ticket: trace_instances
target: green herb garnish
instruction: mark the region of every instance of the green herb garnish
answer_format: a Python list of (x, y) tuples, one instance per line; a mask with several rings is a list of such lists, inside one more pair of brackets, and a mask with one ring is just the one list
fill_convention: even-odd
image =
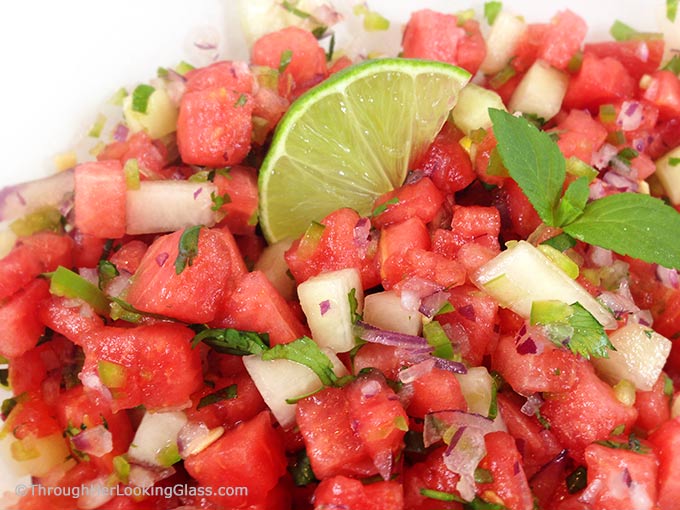
[(234, 105), (236, 107), (240, 107), (244, 106), (247, 102), (247, 95), (242, 93), (237, 100)]
[(335, 385), (337, 378), (333, 370), (333, 366), (328, 356), (321, 351), (319, 347), (311, 338), (305, 336), (286, 344), (279, 344), (262, 353), (262, 360), (285, 359), (299, 363), (308, 367), (316, 374), (325, 386), (331, 386)]
[(294, 463), (288, 467), (288, 470), (292, 476), (295, 485), (299, 487), (307, 485), (317, 480), (311, 467), (311, 462), (305, 450), (304, 449), (297, 453)]
[(176, 274), (181, 274), (184, 269), (188, 266), (191, 266), (194, 258), (198, 255), (198, 244), (201, 225), (186, 228), (182, 234), (179, 241), (179, 252), (174, 264)]
[(242, 331), (231, 328), (226, 328), (222, 329), (206, 329), (198, 333), (192, 340), (192, 348), (195, 348), (201, 341), (212, 348), (217, 352), (225, 354), (241, 355), (262, 354), (269, 348), (269, 339), (268, 334), (248, 331)]
[(544, 223), (550, 226), (560, 227), (573, 238), (651, 263), (656, 263), (669, 268), (680, 268), (680, 214), (662, 201), (647, 195), (635, 193), (618, 193), (587, 203), (587, 177), (582, 177), (571, 183), (562, 197), (562, 191), (566, 176), (566, 163), (558, 147), (547, 134), (537, 129), (524, 119), (515, 117), (501, 110), (491, 109), (489, 111), (503, 164), (531, 202)]
[(566, 481), (567, 489), (570, 494), (574, 494), (580, 491), (586, 487), (587, 483), (587, 472), (584, 466), (579, 467), (566, 477)]
[(667, 19), (671, 22), (675, 22), (676, 17), (678, 8), (678, 0), (666, 0), (666, 15)]
[(211, 210), (216, 212), (220, 210), (222, 206), (226, 204), (231, 202), (231, 199), (228, 193), (222, 195), (218, 195), (214, 192), (211, 192), (211, 199), (213, 203)]
[(286, 69), (292, 60), (293, 54), (292, 50), (288, 49), (281, 53), (281, 55), (278, 69), (279, 73), (283, 73)]
[(350, 317), (352, 324), (356, 324), (358, 321), (362, 320), (362, 315), (358, 311), (358, 301), (356, 297), (356, 289), (352, 288), (348, 294), (348, 299), (350, 311)]
[(674, 55), (662, 68), (662, 70), (666, 70), (670, 71), (676, 75), (680, 75), (680, 55)]
[(399, 203), (399, 201), (398, 197), (394, 197), (381, 204), (374, 209), (371, 214), (372, 217), (376, 217), (383, 213), (387, 210), (390, 205), (393, 205)]
[(107, 260), (100, 260), (98, 264), (99, 288), (103, 290), (106, 285), (115, 277), (119, 276), (119, 272), (114, 264)]
[(653, 33), (639, 32), (630, 26), (618, 20), (615, 21), (610, 29), (610, 33), (616, 41), (643, 40), (658, 39), (662, 38), (662, 34), (658, 33)]
[(198, 410), (204, 407), (226, 400), (233, 399), (237, 397), (237, 384), (232, 384), (226, 387), (209, 394), (201, 398), (196, 408)]

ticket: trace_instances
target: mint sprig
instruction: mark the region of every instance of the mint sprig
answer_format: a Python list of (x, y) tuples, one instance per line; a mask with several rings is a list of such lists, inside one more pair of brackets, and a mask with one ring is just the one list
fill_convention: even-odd
[(563, 196), (562, 191), (566, 179), (565, 160), (557, 145), (546, 133), (539, 130), (528, 121), (497, 109), (489, 109), (499, 153), (510, 175), (521, 188), (545, 224), (555, 227), (560, 227), (568, 234), (576, 239), (651, 263), (656, 263), (665, 267), (680, 269), (680, 214), (660, 200), (646, 195), (625, 192), (605, 197), (588, 203), (588, 178), (582, 177), (571, 183)]

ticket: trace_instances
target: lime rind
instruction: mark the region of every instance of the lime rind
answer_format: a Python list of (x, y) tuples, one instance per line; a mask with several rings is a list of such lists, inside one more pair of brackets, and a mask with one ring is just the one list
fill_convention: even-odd
[(402, 184), (410, 167), (428, 147), (445, 121), (457, 98), (459, 90), (468, 82), (470, 75), (467, 71), (441, 62), (394, 58), (367, 61), (343, 70), (301, 96), (290, 108), (277, 127), (268, 153), (260, 169), (259, 184), (261, 229), (270, 243), (301, 234), (313, 219), (317, 221), (339, 207), (351, 207), (364, 215), (369, 213), (376, 197)]

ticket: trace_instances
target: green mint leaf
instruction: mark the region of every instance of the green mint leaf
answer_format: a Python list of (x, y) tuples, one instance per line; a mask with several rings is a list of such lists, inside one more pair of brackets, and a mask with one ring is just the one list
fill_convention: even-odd
[(679, 76), (680, 72), (680, 55), (674, 55), (662, 68), (662, 70), (667, 70)]
[(338, 379), (333, 370), (333, 366), (327, 355), (322, 352), (317, 344), (310, 338), (305, 336), (286, 344), (279, 344), (264, 352), (262, 355), (262, 360), (285, 359), (299, 363), (308, 367), (316, 374), (325, 386), (333, 386)]
[(350, 316), (352, 324), (356, 324), (358, 321), (362, 320), (362, 315), (357, 312), (358, 308), (358, 301), (356, 297), (356, 289), (352, 288), (348, 294), (348, 298), (350, 311)]
[(393, 205), (399, 203), (399, 201), (398, 197), (394, 197), (381, 204), (374, 209), (371, 214), (372, 217), (376, 217), (383, 213), (387, 210), (390, 205)]
[(206, 329), (198, 333), (192, 340), (192, 347), (196, 347), (201, 341), (217, 352), (224, 354), (242, 355), (261, 354), (269, 349), (269, 339), (268, 334), (248, 331), (242, 331), (231, 328), (226, 328), (222, 329)]
[(186, 267), (192, 265), (194, 259), (198, 254), (198, 243), (201, 226), (197, 225), (192, 227), (186, 228), (182, 234), (179, 241), (179, 252), (174, 264), (176, 274), (181, 274)]
[(152, 94), (155, 90), (155, 88), (149, 85), (145, 84), (139, 84), (134, 90), (132, 94), (132, 110), (141, 113), (146, 114), (148, 106), (149, 99)]
[(619, 193), (596, 200), (587, 205), (582, 216), (571, 223), (563, 227), (564, 231), (576, 239), (651, 263), (656, 263), (669, 268), (680, 268), (680, 214), (660, 200), (647, 195), (635, 193)]
[(613, 348), (601, 324), (579, 302), (571, 305), (558, 301), (537, 301), (532, 304), (531, 317), (531, 325), (543, 325), (548, 337), (558, 347), (567, 347), (573, 352), (587, 359), (591, 357), (608, 357), (608, 351)]
[(678, 8), (678, 0), (666, 0), (666, 17), (671, 23), (675, 22), (676, 17)]
[(222, 401), (237, 398), (237, 384), (231, 384), (231, 385), (216, 391), (201, 398), (196, 408), (198, 410), (202, 408), (213, 404)]
[(449, 338), (439, 322), (437, 321), (432, 321), (423, 325), (423, 336), (434, 349), (432, 354), (437, 357), (450, 360), (454, 358), (455, 355), (453, 347)]
[(498, 15), (502, 9), (502, 2), (498, 1), (489, 1), (484, 4), (484, 15), (489, 25), (493, 25)]
[(279, 73), (283, 73), (286, 69), (290, 63), (293, 55), (292, 50), (288, 49), (281, 53), (280, 61), (278, 71), (279, 69)]
[(576, 240), (564, 232), (552, 238), (545, 240), (541, 244), (550, 246), (561, 252), (563, 252), (571, 248), (576, 245)]
[(557, 225), (562, 225), (570, 223), (577, 219), (583, 212), (589, 196), (589, 182), (588, 178), (584, 176), (576, 179), (575, 181), (571, 182), (559, 203), (556, 213), (556, 221)]
[(558, 147), (550, 138), (548, 134), (539, 130), (528, 121), (497, 109), (489, 109), (489, 114), (493, 123), (493, 128), (498, 144), (497, 148), (510, 175), (518, 184), (534, 207), (543, 221), (550, 226), (556, 226), (556, 211), (566, 174), (566, 166), (565, 161)]

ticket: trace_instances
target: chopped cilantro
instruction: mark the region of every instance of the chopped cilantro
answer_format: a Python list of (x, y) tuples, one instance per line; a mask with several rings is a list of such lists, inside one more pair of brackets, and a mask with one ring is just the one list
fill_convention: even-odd
[(269, 336), (265, 333), (259, 333), (248, 331), (242, 331), (231, 328), (226, 328), (222, 329), (206, 329), (198, 333), (192, 340), (192, 348), (195, 348), (201, 341), (212, 348), (217, 352), (225, 354), (241, 355), (260, 354), (264, 353), (269, 347)]
[(362, 320), (362, 315), (358, 311), (358, 301), (356, 297), (356, 289), (352, 288), (348, 293), (348, 297), (350, 312), (350, 317), (352, 324), (356, 324), (358, 321)]
[(471, 501), (466, 501), (456, 494), (424, 488), (420, 488), (420, 493), (421, 495), (431, 499), (446, 502), (455, 502), (462, 503), (464, 510), (506, 510), (506, 507), (502, 505), (485, 501), (478, 496), (477, 496)]
[(372, 211), (371, 215), (372, 217), (376, 217), (383, 213), (387, 210), (390, 205), (393, 205), (399, 203), (399, 201), (398, 197), (394, 197), (379, 205)]
[(141, 113), (146, 114), (150, 97), (156, 89), (150, 85), (144, 84), (140, 84), (133, 90), (132, 97), (132, 111)]
[(635, 434), (636, 433), (631, 433), (629, 436), (627, 441), (609, 440), (600, 441), (596, 441), (596, 443), (610, 448), (617, 449), (628, 450), (636, 453), (645, 454), (651, 451), (649, 447), (641, 443)]
[(625, 424), (620, 424), (611, 431), (610, 435), (615, 436), (622, 434), (625, 430)]
[(280, 72), (278, 73), (283, 73), (286, 69), (292, 60), (293, 54), (292, 50), (288, 49), (281, 53), (278, 71)]
[(669, 165), (671, 166), (675, 166), (680, 165), (680, 158), (676, 157), (673, 157), (669, 158)]
[(218, 195), (213, 191), (210, 196), (213, 203), (211, 210), (216, 212), (220, 210), (223, 205), (231, 202), (231, 196), (227, 193), (222, 195)]
[(226, 387), (209, 394), (201, 398), (196, 408), (198, 410), (204, 407), (226, 400), (237, 398), (237, 384), (232, 384)]
[(246, 94), (242, 93), (237, 100), (234, 105), (236, 107), (240, 107), (244, 106), (247, 102), (247, 98), (248, 99)]
[(8, 386), (8, 380), (9, 370), (6, 366), (5, 368), (0, 368), (0, 385), (1, 385), (7, 388)]
[(664, 387), (663, 391), (665, 396), (670, 397), (672, 397), (674, 393), (674, 387), (673, 380), (669, 377), (665, 375), (664, 376)]
[(571, 494), (575, 494), (585, 488), (587, 484), (587, 472), (586, 467), (580, 466), (570, 474), (566, 478), (567, 491)]
[(308, 367), (316, 374), (325, 386), (331, 386), (335, 385), (337, 378), (333, 370), (333, 366), (328, 356), (321, 351), (319, 347), (311, 338), (305, 336), (286, 344), (279, 344), (262, 353), (262, 360), (285, 359), (299, 363)]
[(114, 278), (120, 274), (115, 265), (107, 260), (100, 260), (98, 264), (99, 288), (103, 290), (106, 285)]
[(639, 153), (635, 150), (631, 148), (627, 147), (620, 151), (617, 155), (618, 158), (625, 163), (630, 166), (632, 159), (638, 157)]
[(179, 241), (179, 252), (174, 264), (176, 274), (181, 274), (187, 266), (191, 266), (194, 258), (198, 255), (198, 244), (201, 225), (186, 228), (182, 234)]
[(493, 25), (498, 15), (502, 9), (502, 2), (498, 1), (489, 1), (484, 4), (484, 15), (489, 25)]
[(287, 468), (293, 478), (295, 485), (299, 487), (308, 485), (317, 480), (312, 469), (310, 460), (305, 450), (303, 449), (297, 453), (294, 462)]
[(298, 17), (302, 19), (310, 18), (311, 14), (302, 10), (298, 9), (294, 4), (286, 0), (285, 0), (280, 4), (285, 10)]

